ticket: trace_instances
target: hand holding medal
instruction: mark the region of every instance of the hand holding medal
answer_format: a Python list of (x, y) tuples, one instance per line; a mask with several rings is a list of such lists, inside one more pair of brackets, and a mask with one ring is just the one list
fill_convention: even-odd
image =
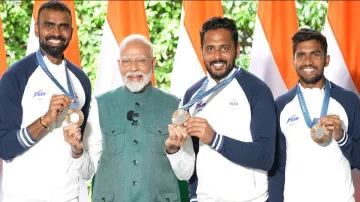
[(66, 96), (62, 94), (63, 95), (53, 95), (50, 100), (49, 108), (47, 112), (41, 119), (49, 128), (50, 124), (57, 120), (58, 116), (68, 107), (73, 103), (73, 100)]
[(333, 139), (337, 141), (338, 141), (342, 138), (343, 134), (343, 129), (342, 129), (340, 117), (337, 115), (328, 115), (323, 117), (319, 120), (319, 124), (320, 124), (331, 134)]

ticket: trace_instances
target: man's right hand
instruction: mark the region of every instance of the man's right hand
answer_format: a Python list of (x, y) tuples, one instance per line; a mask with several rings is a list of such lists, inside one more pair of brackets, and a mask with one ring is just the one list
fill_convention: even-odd
[(49, 125), (55, 121), (56, 121), (58, 117), (63, 111), (65, 109), (71, 105), (74, 101), (68, 97), (62, 94), (60, 95), (53, 95), (51, 98), (48, 111), (46, 113), (43, 118), (45, 123), (48, 125)]
[(176, 153), (184, 143), (186, 140), (188, 136), (184, 127), (180, 126), (176, 126), (170, 125), (168, 127), (169, 135), (168, 139), (165, 142), (165, 144), (166, 152), (170, 154)]

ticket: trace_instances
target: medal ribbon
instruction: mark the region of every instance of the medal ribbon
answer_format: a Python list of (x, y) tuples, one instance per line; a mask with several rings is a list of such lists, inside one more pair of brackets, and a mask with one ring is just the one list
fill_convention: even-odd
[[(305, 101), (303, 94), (301, 91), (299, 84), (298, 84), (296, 88), (297, 92), (298, 99), (300, 104), (303, 116), (308, 127), (310, 128), (318, 122), (319, 118), (315, 118), (311, 121), (310, 115), (307, 107)], [(322, 117), (326, 115), (327, 114), (330, 97), (330, 83), (326, 78), (325, 81), (325, 94), (323, 100), (321, 112), (320, 117)]]
[(74, 102), (72, 103), (70, 107), (73, 108), (78, 108), (78, 103), (73, 89), (71, 83), (68, 71), (67, 65), (65, 65), (66, 78), (68, 87), (68, 91), (67, 92), (64, 88), (51, 73), (47, 67), (44, 60), (41, 52), (40, 49), (36, 52), (36, 58), (39, 64), (42, 69), (53, 82), (64, 94), (72, 99), (73, 99)]
[(200, 88), (198, 92), (194, 97), (194, 98), (190, 100), (187, 104), (180, 108), (187, 110), (199, 101), (200, 101), (205, 97), (214, 92), (218, 89), (225, 86), (231, 82), (238, 73), (239, 73), (240, 69), (239, 67), (235, 67), (235, 72), (228, 78), (220, 82), (216, 85), (210, 89), (205, 92), (206, 89), (209, 81), (207, 77), (203, 84)]

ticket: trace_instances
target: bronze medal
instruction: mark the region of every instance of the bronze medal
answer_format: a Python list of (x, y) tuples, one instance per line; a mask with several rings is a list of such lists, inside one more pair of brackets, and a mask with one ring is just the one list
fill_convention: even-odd
[(329, 137), (329, 132), (324, 126), (320, 126), (319, 124), (320, 123), (316, 124), (311, 128), (311, 133), (310, 131), (311, 137), (316, 143), (324, 143), (328, 141)]
[(70, 125), (74, 124), (75, 125), (79, 127), (83, 124), (84, 119), (84, 115), (82, 111), (81, 110), (77, 108), (72, 108), (74, 109), (70, 109), (67, 113), (65, 117), (66, 122)]
[(179, 109), (177, 110), (173, 113), (172, 120), (173, 125), (175, 126), (179, 125), (183, 125), (187, 120), (191, 118), (190, 114), (185, 110), (183, 109)]

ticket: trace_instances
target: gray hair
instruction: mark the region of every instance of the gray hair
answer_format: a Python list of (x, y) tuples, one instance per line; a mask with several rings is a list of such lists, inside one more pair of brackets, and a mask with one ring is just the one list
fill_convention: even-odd
[(153, 46), (151, 42), (145, 36), (138, 34), (133, 34), (124, 38), (119, 45), (119, 58), (121, 58), (121, 54), (123, 49), (125, 48), (128, 43), (133, 42), (139, 42), (149, 47), (150, 51), (150, 54), (152, 58), (153, 56)]

